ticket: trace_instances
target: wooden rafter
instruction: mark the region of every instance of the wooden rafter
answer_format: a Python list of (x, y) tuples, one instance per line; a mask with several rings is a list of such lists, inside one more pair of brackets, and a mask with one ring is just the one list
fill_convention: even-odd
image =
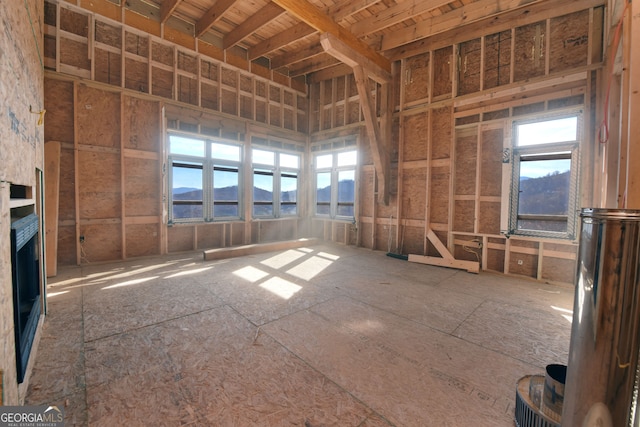
[(402, 29), (393, 32), (383, 37), (382, 42), (381, 50), (385, 51), (424, 38), (455, 28), (461, 27), (470, 23), (490, 17), (499, 15), (508, 11), (531, 6), (545, 0), (530, 0), (526, 1), (518, 0), (479, 0), (452, 11), (437, 16), (422, 20), (418, 24)]
[(318, 42), (312, 44), (305, 48), (286, 53), (278, 56), (271, 59), (271, 68), (276, 69), (281, 68), (295, 63), (303, 60), (312, 58), (324, 52), (322, 45)]
[(166, 22), (178, 6), (183, 0), (164, 0), (160, 7), (160, 21), (162, 24)]
[[(572, 0), (554, 0), (554, 8), (549, 8), (545, 2), (538, 2), (527, 7), (508, 11), (501, 14), (470, 22), (463, 26), (448, 28), (444, 25), (434, 26), (434, 33), (430, 36), (384, 52), (392, 60), (397, 60), (430, 50), (434, 50), (479, 37), (487, 33), (487, 29), (491, 27), (491, 32), (495, 33), (507, 30), (513, 27), (515, 22), (519, 26), (548, 19), (557, 15), (557, 9), (561, 9), (565, 15), (588, 8), (595, 7), (602, 4), (602, 0), (583, 0), (579, 2)], [(441, 16), (446, 20), (451, 18), (448, 13)]]
[(329, 55), (321, 54), (301, 63), (298, 66), (289, 68), (289, 73), (290, 77), (296, 77), (308, 74), (314, 72), (337, 65), (339, 62), (338, 60)]
[(451, 2), (451, 0), (434, 0), (430, 1), (420, 0), (410, 0), (395, 5), (371, 16), (355, 23), (350, 28), (351, 32), (355, 35), (360, 37), (383, 29), (399, 23), (403, 21), (438, 8)]
[(367, 8), (383, 0), (343, 0), (327, 8), (326, 13), (331, 16), (334, 21), (339, 22), (346, 18)]
[(313, 5), (304, 0), (274, 0), (274, 2), (281, 6), (289, 13), (296, 17), (321, 33), (331, 33), (351, 48), (387, 72), (391, 73), (391, 64), (389, 60), (375, 51), (368, 45), (359, 39), (346, 29), (336, 23), (333, 19)]
[(199, 37), (203, 34), (217, 22), (222, 16), (237, 0), (217, 0), (215, 4), (196, 22), (195, 29), (195, 36)]
[(227, 49), (235, 45), (264, 26), (284, 13), (285, 13), (285, 10), (273, 2), (269, 2), (263, 7), (233, 30), (224, 36), (223, 41), (223, 48)]
[(315, 72), (308, 77), (308, 83), (310, 84), (317, 83), (337, 77), (347, 75), (352, 73), (352, 68), (342, 63), (337, 64), (337, 65)]
[(248, 59), (253, 60), (261, 56), (265, 55), (297, 40), (315, 32), (315, 30), (303, 22), (302, 22), (274, 36), (259, 43), (248, 50)]

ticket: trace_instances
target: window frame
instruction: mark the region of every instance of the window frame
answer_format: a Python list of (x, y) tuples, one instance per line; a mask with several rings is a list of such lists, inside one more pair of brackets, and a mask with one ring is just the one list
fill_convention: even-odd
[[(511, 142), (512, 158), (509, 200), (509, 211), (507, 236), (511, 235), (572, 240), (576, 239), (576, 229), (578, 216), (580, 168), (580, 147), (583, 136), (583, 109), (567, 110), (539, 116), (512, 120), (512, 137)], [(519, 228), (518, 220), (558, 221), (564, 219), (565, 215), (525, 214), (519, 214), (521, 164), (526, 161), (545, 160), (560, 160), (563, 159), (570, 159), (570, 170), (566, 221), (567, 225), (566, 231), (536, 230)], [(571, 141), (551, 142), (518, 146), (518, 126), (527, 124), (558, 120), (572, 117), (576, 117), (576, 139)]]
[[(258, 144), (251, 146), (251, 192), (252, 196), (251, 201), (251, 213), (253, 219), (295, 218), (300, 216), (299, 199), (300, 189), (300, 178), (303, 159), (301, 153), (282, 149), (276, 149)], [(260, 215), (256, 213), (256, 201), (254, 196), (255, 186), (255, 174), (268, 175), (272, 177), (272, 213)], [(282, 188), (282, 177), (291, 178), (295, 175), (296, 181), (296, 198), (295, 202), (288, 201), (286, 205), (295, 205), (295, 213), (283, 213)], [(269, 164), (254, 162), (254, 150), (273, 153), (274, 157), (273, 164)], [(298, 159), (298, 168), (281, 166), (281, 155), (293, 156)], [(261, 202), (258, 204), (266, 204), (266, 202)]]
[[(320, 218), (329, 218), (335, 220), (350, 221), (354, 221), (356, 216), (357, 196), (356, 186), (358, 166), (358, 151), (356, 147), (349, 147), (345, 149), (326, 151), (321, 151), (313, 153), (312, 161), (313, 173), (313, 216)], [(339, 178), (340, 172), (349, 172), (353, 171), (354, 191), (354, 198), (351, 204), (353, 209), (353, 215), (339, 215), (339, 209), (340, 203), (338, 199), (339, 194)], [(329, 214), (318, 213), (318, 175), (322, 173), (329, 173), (331, 190), (329, 205)], [(338, 166), (339, 162), (338, 158), (342, 153), (355, 152), (356, 158), (355, 164), (351, 165)], [(331, 166), (317, 168), (317, 162), (318, 157), (329, 155), (333, 158)]]
[[(244, 191), (243, 144), (238, 141), (209, 137), (204, 135), (170, 131), (167, 135), (167, 154), (168, 220), (169, 225), (175, 224), (192, 223), (223, 222), (242, 220), (244, 216), (243, 202), (244, 198)], [(173, 172), (174, 164), (181, 162), (198, 163), (202, 165), (202, 217), (194, 218), (175, 218), (173, 210), (174, 206), (173, 185), (174, 179)], [(222, 216), (214, 215), (216, 203), (214, 195), (215, 186), (214, 177), (215, 170), (220, 167), (237, 170), (238, 181), (237, 185), (238, 191), (237, 209), (238, 215)], [(204, 141), (204, 157), (184, 154), (171, 153), (171, 136), (196, 140)], [(238, 161), (214, 157), (212, 146), (216, 144), (237, 147), (240, 155)], [(223, 204), (228, 204), (228, 200)]]

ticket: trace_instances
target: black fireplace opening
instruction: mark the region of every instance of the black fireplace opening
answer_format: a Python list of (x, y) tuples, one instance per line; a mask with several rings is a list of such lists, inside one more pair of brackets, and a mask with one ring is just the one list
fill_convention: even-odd
[(38, 217), (34, 214), (12, 221), (11, 228), (13, 299), (14, 307), (14, 324), (16, 355), (17, 375), (19, 384), (23, 382), (41, 311), (40, 304), (40, 274), (38, 250)]

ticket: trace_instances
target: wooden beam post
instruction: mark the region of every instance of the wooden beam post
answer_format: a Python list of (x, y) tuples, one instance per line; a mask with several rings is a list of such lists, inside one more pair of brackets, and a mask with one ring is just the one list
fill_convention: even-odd
[(320, 38), (321, 44), (325, 52), (331, 55), (345, 64), (353, 67), (361, 66), (366, 70), (370, 77), (379, 83), (384, 84), (390, 82), (392, 77), (390, 70), (388, 71), (359, 52), (331, 33), (323, 33)]
[(362, 66), (356, 66), (354, 69), (355, 80), (359, 95), (366, 128), (378, 181), (378, 202), (385, 205), (389, 204), (390, 160), (387, 150), (385, 149), (386, 145), (382, 139), (380, 128), (377, 122), (376, 110), (374, 100), (371, 96), (371, 91), (369, 83), (369, 78)]
[(302, 21), (322, 33), (331, 33), (347, 45), (377, 65), (388, 73), (391, 73), (391, 63), (387, 58), (381, 55), (346, 29), (338, 24), (331, 18), (313, 5), (304, 0), (272, 0), (277, 4)]
[[(390, 168), (389, 147), (392, 132), (391, 128), (393, 104), (391, 90), (392, 75), (390, 71), (382, 67), (331, 33), (324, 33), (321, 37), (321, 45), (325, 51), (353, 69), (362, 109), (378, 182), (378, 202), (388, 206), (389, 200)], [(379, 125), (377, 119), (375, 102), (371, 95), (371, 90), (369, 82), (370, 77), (381, 84), (380, 96), (381, 100), (381, 116)]]
[(46, 257), (46, 269), (48, 277), (57, 276), (57, 270), (58, 229), (59, 207), (60, 175), (60, 164), (61, 144), (57, 141), (50, 141), (45, 143), (44, 150), (45, 164), (44, 169), (45, 191), (45, 197)]

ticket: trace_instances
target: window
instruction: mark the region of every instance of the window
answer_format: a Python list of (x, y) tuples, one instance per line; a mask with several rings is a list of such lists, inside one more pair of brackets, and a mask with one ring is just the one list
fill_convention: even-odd
[(581, 117), (578, 113), (533, 121), (514, 121), (512, 188), (509, 227), (511, 234), (569, 238), (574, 238), (577, 212), (577, 196), (579, 144), (581, 133)]
[(315, 180), (315, 214), (319, 216), (327, 216), (334, 218), (353, 219), (355, 215), (355, 176), (358, 153), (354, 150), (323, 154), (319, 154), (314, 157)]
[(241, 218), (241, 163), (242, 155), (241, 146), (212, 140), (174, 134), (169, 134), (169, 158), (170, 170), (169, 175), (170, 200), (169, 223), (178, 222), (225, 220)]
[(300, 165), (300, 156), (282, 152), (253, 148), (252, 153), (253, 175), (253, 216), (257, 218), (264, 217), (271, 217), (296, 216), (298, 212), (297, 202), (298, 188), (298, 180)]

